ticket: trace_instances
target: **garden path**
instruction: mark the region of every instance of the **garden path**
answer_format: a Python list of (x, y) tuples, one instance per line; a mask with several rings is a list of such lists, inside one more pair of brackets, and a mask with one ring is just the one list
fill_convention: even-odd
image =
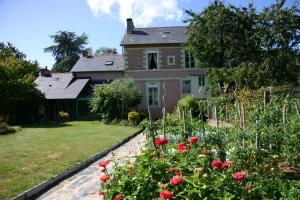
[[(38, 198), (40, 200), (99, 200), (98, 192), (100, 186), (100, 182), (99, 178), (101, 174), (98, 168), (98, 163), (103, 160), (115, 160), (121, 164), (125, 164), (129, 159), (132, 163), (134, 161), (136, 156), (140, 154), (143, 147), (146, 142), (146, 137), (141, 133), (126, 143), (110, 153), (106, 156), (78, 173), (60, 183), (60, 184), (54, 187)], [(107, 167), (109, 173), (114, 171), (110, 163)]]

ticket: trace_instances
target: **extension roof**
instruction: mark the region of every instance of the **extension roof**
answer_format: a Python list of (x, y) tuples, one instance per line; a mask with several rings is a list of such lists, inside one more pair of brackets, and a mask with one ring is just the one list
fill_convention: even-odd
[(139, 28), (134, 28), (132, 34), (125, 33), (121, 42), (121, 46), (129, 45), (133, 45), (154, 44), (185, 44), (187, 41), (187, 27), (185, 26), (172, 26), (170, 27), (161, 27)]
[(117, 55), (101, 55), (93, 57), (81, 57), (74, 66), (71, 71), (72, 72), (99, 72), (118, 71), (124, 71), (124, 62), (122, 53)]
[(90, 79), (74, 79), (74, 77), (72, 73), (53, 73), (52, 72), (51, 77), (45, 77), (40, 75), (35, 81), (36, 87), (44, 94), (46, 99), (76, 99), (89, 80)]

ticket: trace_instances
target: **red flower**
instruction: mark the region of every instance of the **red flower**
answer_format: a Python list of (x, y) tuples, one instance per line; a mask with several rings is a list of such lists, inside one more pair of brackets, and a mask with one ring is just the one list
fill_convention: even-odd
[(166, 138), (157, 138), (155, 141), (156, 146), (158, 146), (158, 147), (162, 145), (164, 145), (168, 143), (168, 139)]
[(109, 180), (110, 178), (110, 176), (104, 175), (105, 176), (101, 176), (100, 179), (101, 180), (105, 182)]
[(172, 192), (165, 190), (164, 190), (160, 192), (160, 198), (170, 200), (172, 199), (172, 194), (173, 196)]
[(222, 162), (222, 167), (220, 168), (225, 169), (226, 169), (231, 166), (234, 162), (235, 161), (228, 161), (223, 163)]
[(203, 150), (202, 149), (201, 154), (206, 155), (210, 152), (207, 150)]
[(187, 145), (186, 147), (184, 143), (179, 143), (178, 146), (178, 151), (181, 153), (186, 153), (188, 150)]
[(199, 139), (196, 137), (192, 137), (188, 138), (188, 140), (190, 143), (194, 143), (198, 142)]
[(170, 179), (170, 183), (172, 186), (176, 186), (183, 182), (184, 180), (182, 176), (177, 176), (175, 177), (174, 177)]
[(105, 161), (101, 161), (103, 162), (99, 163), (99, 167), (105, 167), (111, 162), (107, 160)]
[(101, 191), (99, 191), (98, 194), (100, 196), (104, 196), (105, 194), (105, 192)]
[(105, 172), (106, 170), (106, 168), (104, 167), (100, 167), (99, 170), (101, 172)]
[(252, 188), (252, 186), (251, 185), (247, 185), (243, 187), (247, 190), (251, 190)]
[(122, 196), (120, 194), (116, 196), (115, 195), (114, 200), (122, 200)]
[(128, 171), (128, 174), (133, 175), (137, 174), (136, 173), (136, 171), (132, 170)]
[(195, 171), (199, 172), (199, 173), (204, 171), (204, 168), (195, 168)]
[(232, 175), (234, 179), (241, 180), (245, 179), (246, 177), (246, 173), (242, 171), (241, 172), (237, 172)]
[(182, 170), (179, 169), (178, 168), (175, 172), (177, 176), (182, 176), (182, 172), (183, 174)]
[(211, 164), (211, 167), (214, 169), (221, 169), (222, 167), (222, 162), (219, 160), (213, 160)]

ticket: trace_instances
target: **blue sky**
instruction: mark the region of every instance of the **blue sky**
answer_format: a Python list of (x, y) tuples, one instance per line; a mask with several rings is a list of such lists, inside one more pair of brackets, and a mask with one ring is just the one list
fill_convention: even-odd
[[(191, 9), (195, 11), (200, 11), (209, 4), (210, 0), (0, 0), (0, 42), (11, 42), (20, 50), (26, 54), (28, 59), (38, 61), (41, 67), (46, 66), (51, 68), (55, 61), (50, 53), (44, 53), (43, 49), (53, 44), (49, 36), (50, 35), (60, 30), (65, 30), (74, 32), (79, 35), (85, 32), (89, 38), (89, 43), (86, 47), (92, 47), (93, 51), (99, 47), (116, 47), (121, 54), (120, 42), (125, 30), (125, 18), (134, 16), (135, 27), (150, 26), (162, 26), (183, 25), (182, 21), (186, 16), (182, 14), (182, 9)], [(258, 10), (275, 2), (275, 0), (253, 0), (254, 5)], [(231, 3), (237, 6), (247, 6), (250, 0), (223, 0), (227, 3)], [(286, 4), (289, 5), (298, 0), (287, 0)]]

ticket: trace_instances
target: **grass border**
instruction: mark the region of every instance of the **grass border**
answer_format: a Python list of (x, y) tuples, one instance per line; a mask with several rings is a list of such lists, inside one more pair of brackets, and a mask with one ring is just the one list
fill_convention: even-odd
[(135, 133), (133, 135), (129, 136), (120, 142), (95, 154), (86, 160), (83, 161), (76, 164), (70, 168), (55, 176), (54, 176), (48, 180), (43, 182), (36, 186), (30, 189), (29, 189), (15, 197), (10, 200), (26, 200), (35, 199), (42, 195), (44, 193), (60, 183), (70, 177), (82, 170), (86, 168), (98, 160), (102, 158), (112, 151), (116, 149), (130, 140), (139, 134), (143, 132), (143, 128)]

